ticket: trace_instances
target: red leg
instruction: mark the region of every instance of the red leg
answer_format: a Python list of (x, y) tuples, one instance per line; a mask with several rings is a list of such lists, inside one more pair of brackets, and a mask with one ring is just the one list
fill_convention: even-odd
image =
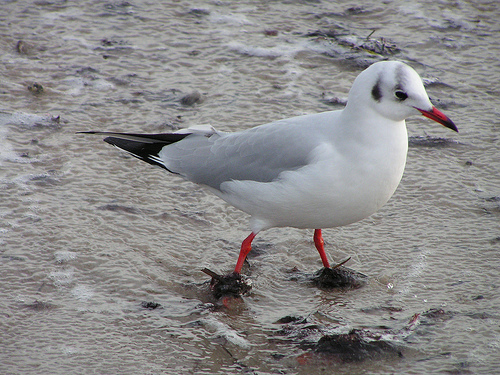
[(248, 254), (251, 250), (251, 244), (256, 235), (257, 234), (252, 232), (242, 243), (241, 248), (236, 266), (234, 272), (239, 274), (241, 271), (244, 262)]
[(315, 229), (314, 234), (314, 241), (316, 248), (318, 251), (322, 261), (324, 267), (326, 268), (330, 268), (330, 265), (327, 258), (326, 254), (324, 250), (324, 241), (322, 235), (321, 229)]

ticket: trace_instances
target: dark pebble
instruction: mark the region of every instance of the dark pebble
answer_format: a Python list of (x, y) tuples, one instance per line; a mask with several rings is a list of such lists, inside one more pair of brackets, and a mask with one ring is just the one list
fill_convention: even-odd
[(356, 15), (361, 14), (365, 12), (365, 8), (362, 6), (353, 6), (355, 7), (351, 7), (346, 10), (346, 14), (351, 15)]
[(455, 313), (438, 308), (433, 308), (428, 310), (421, 314), (423, 317), (434, 320), (440, 320), (445, 321), (450, 319), (454, 317)]
[(31, 85), (28, 86), (28, 90), (35, 94), (41, 94), (44, 90), (42, 85), (36, 82)]
[(334, 268), (324, 268), (320, 270), (313, 276), (311, 280), (315, 286), (324, 289), (344, 288), (353, 289), (357, 289), (365, 285), (366, 283), (367, 276), (358, 272), (342, 266)]
[(364, 336), (362, 331), (354, 329), (347, 334), (338, 334), (322, 336), (318, 342), (312, 348), (314, 352), (336, 357), (340, 362), (358, 362), (385, 354), (389, 353), (393, 353), (402, 358), (402, 353), (396, 348), (388, 342), (381, 340), (367, 340)]
[(36, 299), (33, 303), (25, 304), (25, 307), (31, 310), (36, 311), (43, 311), (53, 309), (55, 306), (49, 303), (37, 300)]
[(278, 361), (286, 357), (284, 354), (277, 353), (273, 353), (272, 355), (271, 353), (271, 358), (273, 358), (273, 359)]
[(150, 302), (145, 301), (141, 302), (141, 307), (146, 309), (153, 310), (159, 307), (161, 307), (161, 304), (154, 302)]
[(197, 17), (201, 17), (199, 18), (210, 15), (210, 11), (205, 9), (196, 8), (192, 8), (188, 13), (190, 15), (196, 16)]
[(16, 49), (18, 53), (26, 55), (29, 53), (29, 47), (24, 41), (20, 40), (19, 40), (16, 45)]
[(286, 316), (281, 318), (277, 321), (275, 322), (278, 324), (285, 324), (298, 322), (303, 321), (305, 321), (304, 317)]
[(269, 36), (276, 36), (278, 35), (278, 31), (276, 30), (265, 30), (264, 33), (264, 35)]
[(192, 106), (197, 103), (201, 103), (202, 101), (202, 95), (197, 91), (195, 91), (191, 93), (184, 96), (180, 99), (181, 104), (187, 106)]
[(133, 207), (124, 206), (116, 204), (108, 204), (101, 206), (97, 207), (98, 210), (108, 211), (117, 212), (121, 212), (131, 214), (139, 214), (140, 212), (139, 210)]

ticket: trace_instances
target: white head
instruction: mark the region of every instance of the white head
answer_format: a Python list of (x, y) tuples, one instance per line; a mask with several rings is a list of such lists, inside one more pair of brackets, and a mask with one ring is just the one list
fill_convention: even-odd
[(402, 121), (412, 115), (420, 113), (427, 117), (432, 119), (453, 130), (457, 131), (456, 127), (450, 119), (438, 110), (431, 104), (420, 77), (414, 69), (404, 63), (395, 61), (381, 61), (373, 64), (361, 73), (355, 80), (349, 93), (347, 111), (358, 111), (360, 106), (368, 106), (383, 117), (396, 121)]

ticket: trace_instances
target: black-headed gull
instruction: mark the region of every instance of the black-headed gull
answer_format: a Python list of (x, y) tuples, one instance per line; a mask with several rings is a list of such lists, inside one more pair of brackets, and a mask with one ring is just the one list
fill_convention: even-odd
[(134, 134), (99, 132), (88, 132), (107, 135), (105, 141), (148, 163), (160, 166), (191, 181), (205, 186), (212, 192), (230, 204), (251, 215), (250, 222), (251, 233), (243, 242), (234, 272), (239, 274), (253, 241), (258, 232), (274, 227), (314, 228), (314, 242), (325, 268), (330, 267), (324, 248), (321, 229), (341, 226), (356, 222), (373, 214), (387, 202), (396, 189), (402, 177), (406, 161), (408, 141), (405, 119), (419, 113), (453, 130), (458, 131), (453, 122), (431, 104), (420, 77), (412, 68), (402, 62), (386, 61), (372, 64), (356, 78), (349, 93), (347, 106), (343, 109), (280, 120), (243, 131), (230, 133), (217, 131), (211, 127), (195, 127), (168, 134)]

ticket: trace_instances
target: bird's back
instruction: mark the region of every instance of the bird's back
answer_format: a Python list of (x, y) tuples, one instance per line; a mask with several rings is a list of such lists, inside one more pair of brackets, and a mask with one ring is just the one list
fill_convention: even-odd
[(167, 146), (162, 149), (159, 156), (169, 170), (179, 174), (192, 181), (219, 190), (222, 183), (226, 181), (243, 180), (249, 180), (259, 182), (270, 182), (278, 178), (282, 172), (296, 170), (308, 164), (314, 149), (323, 142), (331, 138), (332, 126), (339, 115), (338, 111), (302, 116), (281, 120), (239, 132), (229, 133), (217, 132), (210, 134), (192, 134), (180, 141)]

